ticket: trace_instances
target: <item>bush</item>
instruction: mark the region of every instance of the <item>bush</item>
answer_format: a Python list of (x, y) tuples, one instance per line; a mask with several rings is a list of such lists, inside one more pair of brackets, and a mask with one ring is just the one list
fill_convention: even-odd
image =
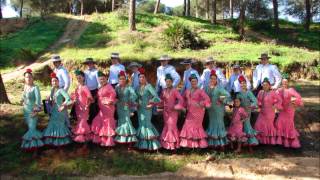
[(256, 20), (258, 21), (255, 21), (251, 23), (249, 23), (250, 28), (253, 30), (259, 31), (260, 30), (271, 30), (272, 28), (272, 22), (270, 21)]
[(198, 49), (202, 48), (206, 46), (206, 42), (199, 37), (196, 33), (191, 31), (190, 29), (179, 22), (174, 22), (173, 24), (168, 26), (168, 28), (164, 30), (163, 35), (163, 37), (168, 47), (174, 50), (179, 50), (189, 48), (194, 49)]

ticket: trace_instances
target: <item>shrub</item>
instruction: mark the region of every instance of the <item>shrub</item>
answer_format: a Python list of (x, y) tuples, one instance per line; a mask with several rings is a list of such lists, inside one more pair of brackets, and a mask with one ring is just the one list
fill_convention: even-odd
[(205, 41), (200, 38), (196, 33), (192, 31), (186, 26), (179, 22), (174, 22), (173, 24), (169, 25), (167, 29), (164, 30), (163, 34), (163, 38), (166, 43), (166, 45), (170, 48), (174, 50), (179, 50), (188, 48), (195, 49), (199, 49), (204, 47), (207, 45)]
[(268, 30), (272, 29), (272, 23), (271, 21), (257, 20), (258, 21), (253, 21), (253, 22), (249, 24), (250, 28), (253, 30), (259, 31), (260, 30)]
[(27, 48), (21, 48), (18, 52), (18, 61), (16, 58), (14, 61), (15, 64), (17, 65), (24, 62), (31, 63), (37, 58), (37, 54), (32, 51), (31, 49)]

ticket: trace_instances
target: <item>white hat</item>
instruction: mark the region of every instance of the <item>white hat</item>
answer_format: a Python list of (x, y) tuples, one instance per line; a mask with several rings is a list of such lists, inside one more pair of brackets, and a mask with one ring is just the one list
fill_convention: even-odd
[(241, 68), (239, 64), (235, 64), (234, 66), (233, 64), (233, 69), (240, 69)]
[(164, 60), (168, 61), (172, 59), (172, 58), (167, 55), (162, 55), (159, 59), (159, 61), (166, 61)]
[(136, 62), (131, 62), (128, 67), (128, 68), (137, 67), (139, 68), (143, 66), (142, 65)]
[(120, 59), (119, 53), (112, 53), (111, 55), (111, 59)]
[(61, 57), (57, 54), (54, 54), (52, 55), (50, 60), (52, 61), (50, 62), (61, 62), (62, 61)]
[(208, 57), (205, 61), (205, 63), (206, 63), (217, 61), (212, 57)]

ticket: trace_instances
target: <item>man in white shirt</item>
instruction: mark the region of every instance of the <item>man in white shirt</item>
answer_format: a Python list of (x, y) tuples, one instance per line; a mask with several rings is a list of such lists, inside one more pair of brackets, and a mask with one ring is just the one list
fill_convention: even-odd
[(138, 70), (141, 66), (142, 68), (142, 65), (138, 63), (134, 62), (131, 62), (128, 67), (132, 72), (131, 77), (131, 85), (133, 89), (137, 89), (139, 86), (139, 74), (140, 74)]
[(204, 69), (202, 74), (200, 78), (201, 79), (202, 87), (203, 88), (207, 87), (209, 85), (210, 79), (210, 75), (212, 69), (213, 71), (213, 68), (216, 72), (218, 80), (218, 85), (222, 87), (225, 87), (227, 83), (225, 76), (220, 68), (216, 67), (214, 63), (216, 60), (215, 61), (212, 57), (208, 57), (205, 61), (206, 67), (206, 69)]
[(175, 87), (175, 88), (179, 85), (180, 81), (180, 77), (176, 70), (173, 66), (168, 64), (168, 62), (172, 59), (167, 55), (162, 55), (159, 60), (161, 64), (162, 65), (157, 68), (157, 77), (156, 88), (158, 95), (160, 95), (162, 91), (162, 89), (166, 88), (165, 77), (166, 74), (170, 74), (172, 76), (173, 80), (173, 87)]
[(276, 89), (280, 86), (282, 78), (280, 73), (276, 65), (269, 64), (269, 60), (270, 58), (267, 53), (263, 53), (259, 59), (261, 60), (260, 63), (256, 68), (253, 73), (253, 90), (255, 95), (257, 95), (260, 90), (262, 89), (262, 85), (264, 78), (268, 78), (272, 87), (271, 88), (275, 90)]
[(241, 86), (238, 80), (239, 76), (241, 75), (246, 79), (247, 89), (250, 90), (251, 88), (251, 84), (247, 77), (241, 72), (241, 69), (239, 65), (237, 64), (236, 63), (233, 67), (233, 73), (230, 77), (226, 88), (227, 90), (232, 96), (233, 97), (239, 92), (241, 91)]
[(57, 77), (59, 81), (59, 87), (64, 89), (67, 93), (68, 92), (71, 82), (69, 74), (66, 68), (64, 67), (63, 66), (61, 62), (62, 60), (60, 56), (55, 54), (56, 55), (52, 55), (51, 60), (54, 66), (54, 71), (57, 76)]
[[(195, 74), (197, 78), (197, 79), (201, 79), (200, 78), (198, 71), (192, 68), (192, 63), (193, 63), (192, 59), (186, 59), (179, 64), (181, 64), (185, 66), (185, 69), (183, 77), (183, 86), (181, 90), (182, 95), (183, 94), (185, 90), (190, 89), (191, 87), (191, 83), (189, 79), (189, 78), (191, 74)], [(201, 85), (201, 81), (198, 81), (198, 87), (202, 86)]]
[(95, 65), (97, 63), (92, 59), (94, 58), (86, 58), (83, 64), (87, 66), (87, 70), (84, 71), (85, 75), (85, 83), (86, 85), (89, 89), (93, 98), (94, 98), (94, 102), (90, 104), (89, 111), (89, 118), (88, 122), (90, 125), (92, 121), (99, 111), (99, 107), (97, 101), (97, 95), (98, 89), (100, 86), (98, 78), (98, 70)]
[(118, 83), (118, 75), (120, 71), (125, 71), (125, 67), (121, 64), (120, 63), (120, 58), (119, 53), (112, 53), (111, 56), (111, 61), (112, 65), (110, 67), (109, 73), (109, 77), (108, 81), (115, 89), (115, 87)]
[(94, 58), (86, 58), (83, 64), (87, 66), (87, 70), (84, 71), (85, 75), (85, 83), (86, 85), (89, 89), (91, 91), (97, 90), (99, 86), (98, 75), (98, 70), (95, 65), (97, 63), (92, 59)]

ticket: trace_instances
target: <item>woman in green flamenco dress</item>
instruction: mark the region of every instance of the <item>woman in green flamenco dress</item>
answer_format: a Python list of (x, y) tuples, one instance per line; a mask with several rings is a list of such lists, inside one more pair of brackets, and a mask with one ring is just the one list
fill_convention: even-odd
[(209, 147), (218, 148), (219, 148), (224, 151), (224, 146), (228, 145), (227, 133), (224, 122), (225, 106), (227, 103), (231, 101), (231, 99), (230, 95), (223, 87), (219, 86), (217, 79), (217, 76), (215, 70), (212, 70), (210, 76), (210, 83), (206, 88), (206, 93), (207, 93), (211, 100), (211, 107), (208, 108), (209, 120), (209, 125), (206, 131), (208, 135), (208, 143)]
[(21, 147), (23, 150), (30, 151), (34, 151), (36, 154), (38, 148), (43, 146), (44, 144), (42, 140), (42, 136), (43, 137), (41, 132), (37, 130), (37, 114), (41, 109), (41, 100), (39, 87), (33, 83), (33, 79), (32, 70), (28, 68), (24, 74), (25, 82), (23, 96), (21, 101), (23, 105), (24, 118), (26, 123), (28, 126), (28, 130), (24, 135), (22, 138), (22, 143)]
[(251, 123), (251, 113), (254, 108), (257, 108), (257, 100), (253, 93), (249, 90), (247, 88), (247, 83), (245, 78), (241, 75), (242, 76), (239, 76), (238, 80), (241, 86), (241, 91), (237, 94), (237, 98), (241, 99), (241, 105), (246, 111), (248, 115), (247, 119), (244, 122), (243, 129), (244, 127), (244, 132), (247, 136), (247, 142), (244, 144), (247, 145), (249, 148), (249, 152), (253, 152), (252, 150), (252, 146), (255, 146), (259, 144), (258, 139), (257, 141), (256, 135), (259, 133), (254, 129), (252, 128)]
[(152, 107), (156, 105), (156, 103), (160, 102), (160, 99), (151, 84), (147, 83), (147, 81), (145, 75), (145, 71), (143, 68), (139, 68), (139, 86), (137, 90), (136, 88), (136, 93), (138, 96), (138, 118), (139, 126), (137, 130), (137, 135), (138, 141), (135, 145), (138, 149), (143, 150), (147, 150), (152, 151), (157, 150), (162, 147), (161, 146), (159, 140), (158, 141), (159, 134), (155, 127), (154, 126), (151, 121), (152, 115)]
[(117, 109), (118, 119), (118, 124), (116, 130), (115, 129), (116, 133), (115, 141), (120, 144), (127, 144), (129, 145), (128, 150), (131, 150), (132, 144), (136, 142), (137, 142), (136, 131), (132, 124), (130, 117), (131, 112), (130, 109), (137, 99), (137, 96), (134, 90), (131, 86), (127, 84), (127, 77), (125, 72), (124, 71), (120, 71), (119, 75), (119, 83), (116, 87), (115, 89), (117, 94), (117, 98), (118, 100), (116, 105)]
[(47, 128), (44, 131), (43, 135), (45, 144), (48, 145), (58, 147), (66, 145), (70, 143), (71, 143), (71, 132), (68, 128), (65, 122), (67, 117), (66, 116), (67, 106), (71, 104), (72, 102), (70, 97), (64, 89), (60, 88), (59, 87), (59, 81), (55, 73), (52, 73), (51, 76), (52, 89), (51, 90), (50, 98), (52, 108), (51, 109), (49, 121)]

